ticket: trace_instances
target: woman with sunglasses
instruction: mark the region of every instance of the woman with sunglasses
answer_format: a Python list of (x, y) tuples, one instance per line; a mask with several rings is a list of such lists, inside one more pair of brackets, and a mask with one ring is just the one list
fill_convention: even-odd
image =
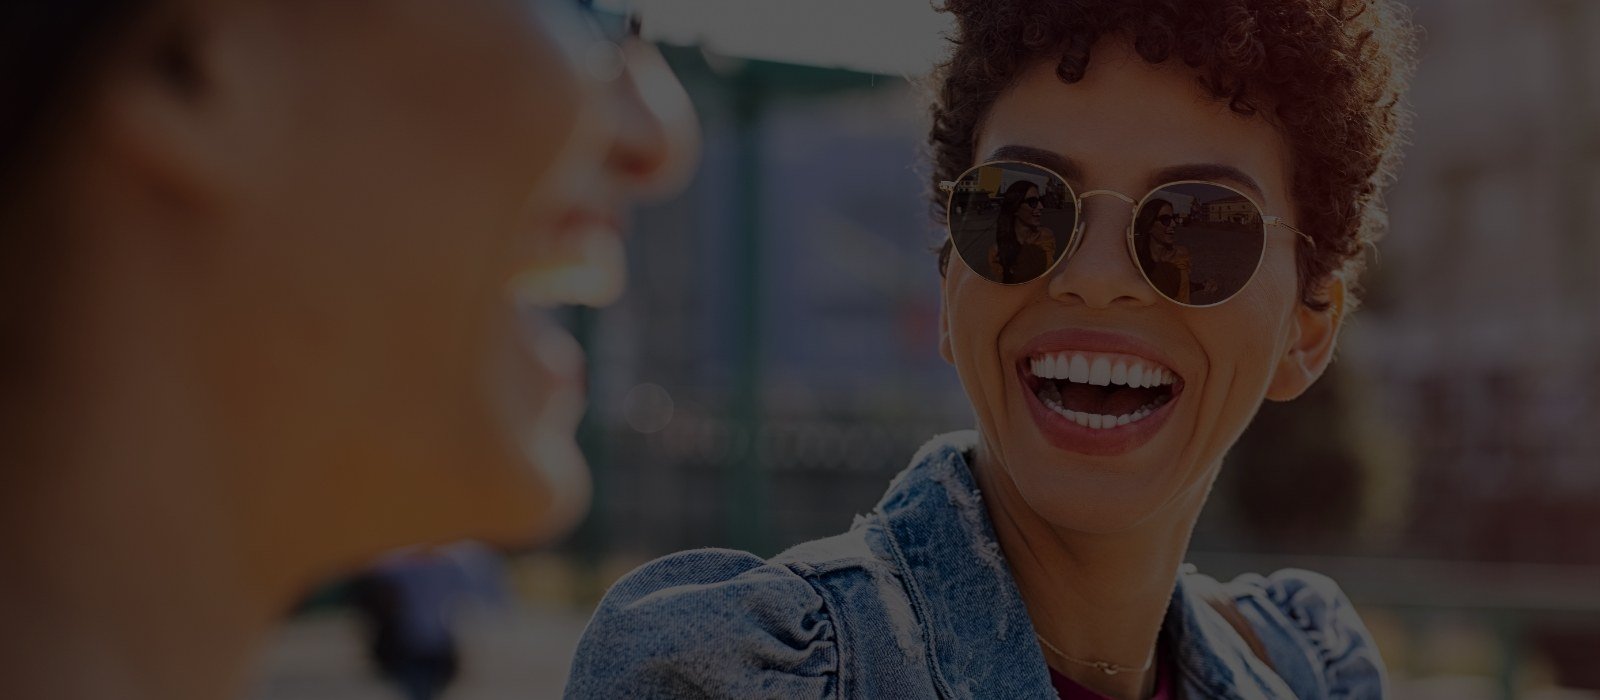
[(1146, 272), (1152, 285), (1159, 289), (1173, 289), (1178, 291), (1177, 303), (1189, 303), (1189, 255), (1187, 250), (1177, 244), (1173, 231), (1173, 206), (1164, 200), (1160, 200), (1152, 206), (1144, 207), (1134, 225), (1134, 230), (1143, 232), (1142, 245), (1138, 247), (1140, 268)]
[(0, 498), (0, 698), (197, 700), (235, 697), (277, 619), (311, 588), (400, 547), (475, 538), (516, 547), (547, 539), (583, 511), (588, 480), (572, 436), (581, 405), (578, 350), (539, 310), (560, 302), (605, 303), (622, 283), (620, 217), (630, 199), (670, 184), (689, 151), (687, 100), (657, 54), (573, 0), (320, 2), (257, 0), (51, 0), (0, 4), (0, 226), (6, 458)]
[(1006, 279), (1035, 276), (1044, 270), (1055, 257), (1055, 240), (1053, 232), (1042, 225), (1041, 214), (1043, 207), (1037, 184), (1024, 180), (1020, 180), (1008, 186), (1002, 199), (994, 235), (994, 244), (987, 262), (992, 273)]
[[(1377, 194), (1392, 171), (1402, 114), (1396, 106), (1409, 68), (1410, 27), (1388, 0), (1199, 0), (1181, 3), (1125, 0), (951, 0), (956, 49), (940, 71), (931, 138), (939, 206), (951, 235), (944, 249), (940, 353), (954, 366), (975, 414), (977, 430), (934, 439), (916, 456), (873, 511), (843, 535), (798, 546), (769, 560), (727, 551), (690, 551), (650, 563), (619, 582), (603, 601), (578, 650), (569, 697), (998, 698), (1377, 698), (1384, 693), (1384, 669), (1371, 637), (1336, 583), (1313, 572), (1286, 570), (1219, 583), (1184, 565), (1188, 538), (1225, 456), (1264, 400), (1293, 400), (1316, 380), (1330, 361), (1364, 247), (1382, 228)], [(974, 254), (998, 243), (976, 207), (949, 208), (953, 193), (978, 202), (1021, 179), (1065, 194), (1047, 202), (1041, 218), (1063, 222), (1068, 242), (1039, 274), (1007, 280)], [(1157, 221), (1164, 215), (1184, 223), (1171, 239)], [(1157, 269), (1186, 261), (1191, 281)]]
[(1188, 305), (1194, 292), (1211, 293), (1216, 291), (1216, 281), (1209, 279), (1196, 283), (1191, 282), (1192, 259), (1189, 249), (1177, 242), (1177, 231), (1180, 226), (1180, 218), (1173, 213), (1173, 202), (1163, 199), (1157, 199), (1141, 209), (1134, 226), (1135, 235), (1139, 266), (1148, 275), (1150, 283), (1158, 289), (1173, 290), (1173, 301)]

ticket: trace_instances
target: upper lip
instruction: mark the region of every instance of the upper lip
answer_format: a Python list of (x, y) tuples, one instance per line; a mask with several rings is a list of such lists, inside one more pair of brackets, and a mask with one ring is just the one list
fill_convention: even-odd
[(1152, 343), (1127, 334), (1084, 329), (1060, 329), (1039, 334), (1025, 343), (1019, 351), (1015, 361), (1025, 364), (1032, 358), (1042, 354), (1070, 351), (1132, 355), (1160, 365), (1170, 370), (1182, 381), (1184, 377), (1169, 356)]

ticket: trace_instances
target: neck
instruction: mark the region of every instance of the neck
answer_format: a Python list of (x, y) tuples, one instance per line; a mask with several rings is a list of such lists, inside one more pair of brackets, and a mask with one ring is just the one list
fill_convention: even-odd
[[(258, 639), (270, 629), (271, 618), (264, 608), (239, 605), (242, 590), (220, 557), (181, 532), (175, 519), (143, 509), (123, 508), (112, 516), (57, 510), (41, 499), (28, 524), (8, 521), (0, 554), (9, 569), (0, 588), (0, 617), (8, 621), (0, 640), (0, 695), (11, 698), (60, 698), (64, 700), (117, 697), (134, 699), (211, 700), (236, 695)], [(34, 464), (29, 468), (59, 468), (62, 463)]]
[[(1057, 650), (1041, 645), (1047, 662), (1059, 673), (1105, 696), (1127, 700), (1148, 698), (1154, 692), (1158, 669), (1152, 662), (1161, 628), (1204, 494), (1128, 531), (1109, 534), (1070, 531), (1045, 521), (1026, 502), (1001, 465), (994, 462), (992, 451), (980, 446), (975, 471), (997, 535), (1037, 633)], [(1110, 675), (1088, 664), (1105, 661), (1131, 670)]]
[(7, 567), (0, 588), (0, 698), (146, 698), (207, 700), (236, 695), (256, 644), (294, 593), (252, 574), (246, 566), (249, 549), (237, 526), (241, 500), (231, 484), (238, 466), (217, 445), (208, 417), (212, 414), (183, 343), (182, 317), (126, 290), (120, 296), (90, 295), (92, 302), (64, 299), (54, 318), (71, 320), (45, 333), (48, 349), (27, 396), (7, 398), (9, 466), (0, 483), (0, 559)]

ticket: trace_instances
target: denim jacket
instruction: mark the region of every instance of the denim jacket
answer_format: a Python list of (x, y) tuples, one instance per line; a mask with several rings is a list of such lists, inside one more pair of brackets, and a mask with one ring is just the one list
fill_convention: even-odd
[[(768, 560), (737, 551), (704, 549), (670, 555), (635, 570), (608, 591), (580, 641), (566, 691), (567, 698), (817, 698), (840, 699), (957, 698), (1047, 699), (1057, 697), (1027, 612), (1007, 566), (966, 460), (976, 435), (966, 431), (938, 438), (922, 449), (873, 511), (842, 535), (802, 544)], [(1193, 572), (1179, 575), (1162, 625), (1182, 698), (1248, 699), (1381, 698), (1385, 691), (1384, 671), (1376, 649), (1353, 607), (1329, 578), (1302, 570), (1283, 570), (1268, 576), (1246, 574), (1225, 585)], [(1208, 600), (1232, 600), (1271, 658), (1261, 660)]]

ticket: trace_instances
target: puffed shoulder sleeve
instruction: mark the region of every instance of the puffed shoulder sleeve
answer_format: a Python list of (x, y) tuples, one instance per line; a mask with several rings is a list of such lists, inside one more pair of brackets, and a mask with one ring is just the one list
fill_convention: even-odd
[(751, 554), (726, 550), (697, 550), (667, 556), (640, 567), (615, 584), (601, 602), (578, 644), (565, 694), (566, 698), (835, 698), (838, 686), (838, 660), (834, 628), (823, 599), (808, 581), (781, 564), (771, 564)]
[(1314, 674), (1319, 675), (1323, 698), (1377, 699), (1386, 696), (1386, 674), (1377, 646), (1353, 605), (1335, 582), (1322, 574), (1301, 569), (1283, 569), (1266, 577), (1246, 576), (1235, 582), (1247, 583), (1281, 615), (1280, 620), (1301, 643), (1299, 653), (1304, 654)]

